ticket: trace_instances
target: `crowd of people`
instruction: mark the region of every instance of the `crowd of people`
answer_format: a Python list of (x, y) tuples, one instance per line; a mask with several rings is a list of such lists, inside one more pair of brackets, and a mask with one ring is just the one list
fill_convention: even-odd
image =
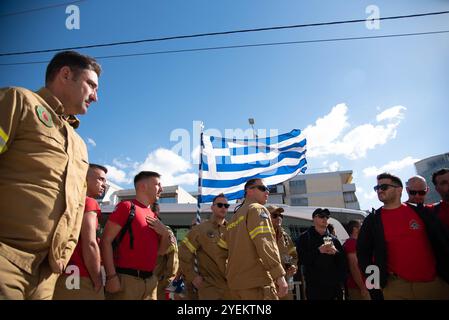
[[(91, 103), (97, 101), (98, 81), (102, 67), (92, 58), (70, 50), (55, 55), (46, 68), (45, 87), (36, 92), (16, 87), (0, 89), (0, 299), (24, 299), (153, 300), (177, 299), (224, 300), (292, 300), (298, 289), (292, 285), (294, 279), (301, 281), (305, 300), (408, 299), (449, 299), (449, 169), (441, 169), (433, 174), (432, 181), (442, 200), (434, 205), (423, 204), (429, 189), (424, 177), (416, 176), (407, 180), (406, 189), (410, 199), (401, 203), (403, 184), (399, 178), (387, 173), (379, 174), (374, 188), (383, 206), (369, 214), (364, 221), (352, 221), (346, 225), (350, 238), (342, 245), (329, 224), (330, 210), (319, 208), (312, 213), (313, 224), (294, 242), (282, 225), (284, 208), (267, 205), (269, 190), (262, 179), (249, 179), (244, 186), (244, 197), (228, 222), (226, 218), (230, 204), (223, 193), (213, 199), (210, 218), (193, 227), (179, 244), (172, 230), (161, 221), (158, 201), (163, 189), (158, 172), (141, 171), (134, 177), (135, 199), (120, 202), (109, 217), (100, 238), (98, 232), (101, 210), (95, 198), (105, 192), (107, 167), (89, 162), (85, 144), (75, 130), (81, 124), (75, 115), (86, 113)], [(377, 279), (370, 274), (373, 265), (379, 270)]]

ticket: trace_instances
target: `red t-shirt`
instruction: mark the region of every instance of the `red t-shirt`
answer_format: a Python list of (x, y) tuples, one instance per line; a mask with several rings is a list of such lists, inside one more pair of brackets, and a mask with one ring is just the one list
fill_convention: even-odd
[[(134, 199), (132, 201), (135, 205), (135, 216), (131, 225), (134, 238), (133, 249), (130, 248), (130, 241), (129, 232), (126, 232), (117, 249), (117, 254), (114, 259), (115, 267), (134, 269), (144, 271), (153, 271), (156, 264), (159, 242), (159, 237), (156, 232), (149, 227), (145, 219), (146, 215), (156, 219), (156, 215), (153, 211)], [(109, 217), (109, 221), (116, 223), (122, 227), (126, 224), (130, 211), (131, 205), (131, 201), (123, 201), (117, 205), (115, 210)]]
[[(357, 243), (356, 239), (350, 238), (348, 238), (345, 242), (343, 246), (344, 250), (346, 254), (355, 253), (356, 253), (356, 243)], [(353, 278), (351, 273), (349, 273), (347, 280), (347, 287), (350, 288), (358, 289), (358, 287), (356, 283)], [(364, 282), (365, 280), (365, 278), (361, 272), (360, 273), (363, 280)]]
[(383, 225), (387, 251), (387, 261), (388, 271), (396, 274), (406, 280), (413, 282), (425, 282), (434, 280), (436, 276), (436, 263), (432, 248), (428, 239), (424, 224), (415, 211), (403, 203), (399, 208), (393, 209), (386, 209), (382, 208), (381, 217)]
[[(82, 240), (80, 235), (77, 245), (71, 258), (68, 265), (76, 265), (79, 269), (81, 277), (88, 277), (90, 276), (84, 262), (82, 251)], [(97, 213), (97, 219), (96, 228), (98, 229), (99, 226), (98, 221), (101, 216), (101, 210), (99, 205), (95, 199), (90, 197), (86, 197), (85, 203), (85, 207), (84, 211), (85, 213), (93, 211)], [(99, 240), (97, 237), (97, 243)]]

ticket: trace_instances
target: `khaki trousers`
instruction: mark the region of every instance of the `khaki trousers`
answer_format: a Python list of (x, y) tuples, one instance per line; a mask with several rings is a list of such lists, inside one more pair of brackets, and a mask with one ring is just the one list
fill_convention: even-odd
[(35, 274), (29, 274), (18, 267), (2, 256), (0, 256), (0, 299), (21, 300), (27, 299), (36, 300), (50, 300), (52, 299), (56, 283), (59, 275), (52, 272), (46, 260), (42, 263)]
[(95, 291), (92, 281), (89, 277), (80, 277), (80, 285), (79, 289), (68, 289), (66, 285), (66, 281), (70, 275), (65, 274), (60, 276), (56, 284), (55, 293), (54, 291), (53, 300), (105, 300), (104, 290), (103, 288), (98, 292)]
[(152, 300), (156, 299), (157, 295), (157, 278), (153, 276), (146, 279), (144, 279), (125, 274), (118, 273), (121, 285), (121, 289), (116, 293), (111, 294), (106, 292), (105, 295), (107, 300)]
[(213, 286), (208, 283), (204, 282), (203, 281), (203, 286), (199, 289), (198, 290), (198, 300), (229, 300), (230, 298), (230, 294), (228, 289), (224, 289)]
[(230, 294), (231, 300), (279, 300), (279, 299), (276, 293), (276, 288), (273, 284), (262, 287), (239, 290), (230, 290)]
[(388, 278), (387, 284), (383, 291), (384, 299), (387, 300), (449, 300), (449, 285), (439, 277), (436, 277), (432, 282), (410, 282), (401, 278), (396, 275), (390, 275)]

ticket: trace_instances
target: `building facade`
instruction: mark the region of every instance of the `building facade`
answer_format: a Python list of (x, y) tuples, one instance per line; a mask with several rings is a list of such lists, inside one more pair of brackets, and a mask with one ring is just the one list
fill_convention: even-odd
[(415, 166), (417, 174), (423, 176), (426, 180), (430, 189), (430, 190), (426, 197), (425, 203), (434, 203), (440, 201), (440, 196), (436, 191), (434, 186), (432, 182), (432, 174), (440, 169), (445, 168), (449, 168), (449, 153), (444, 153), (427, 158), (419, 161), (415, 163)]

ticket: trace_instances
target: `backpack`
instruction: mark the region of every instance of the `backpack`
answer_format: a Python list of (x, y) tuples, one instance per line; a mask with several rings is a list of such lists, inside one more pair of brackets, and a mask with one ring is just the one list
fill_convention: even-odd
[(133, 249), (134, 236), (133, 235), (132, 228), (131, 224), (135, 217), (135, 206), (133, 202), (131, 202), (131, 206), (129, 215), (127, 220), (124, 226), (120, 231), (120, 232), (112, 242), (112, 247), (115, 254), (116, 250), (126, 233), (127, 232), (129, 233), (130, 243), (130, 248)]

